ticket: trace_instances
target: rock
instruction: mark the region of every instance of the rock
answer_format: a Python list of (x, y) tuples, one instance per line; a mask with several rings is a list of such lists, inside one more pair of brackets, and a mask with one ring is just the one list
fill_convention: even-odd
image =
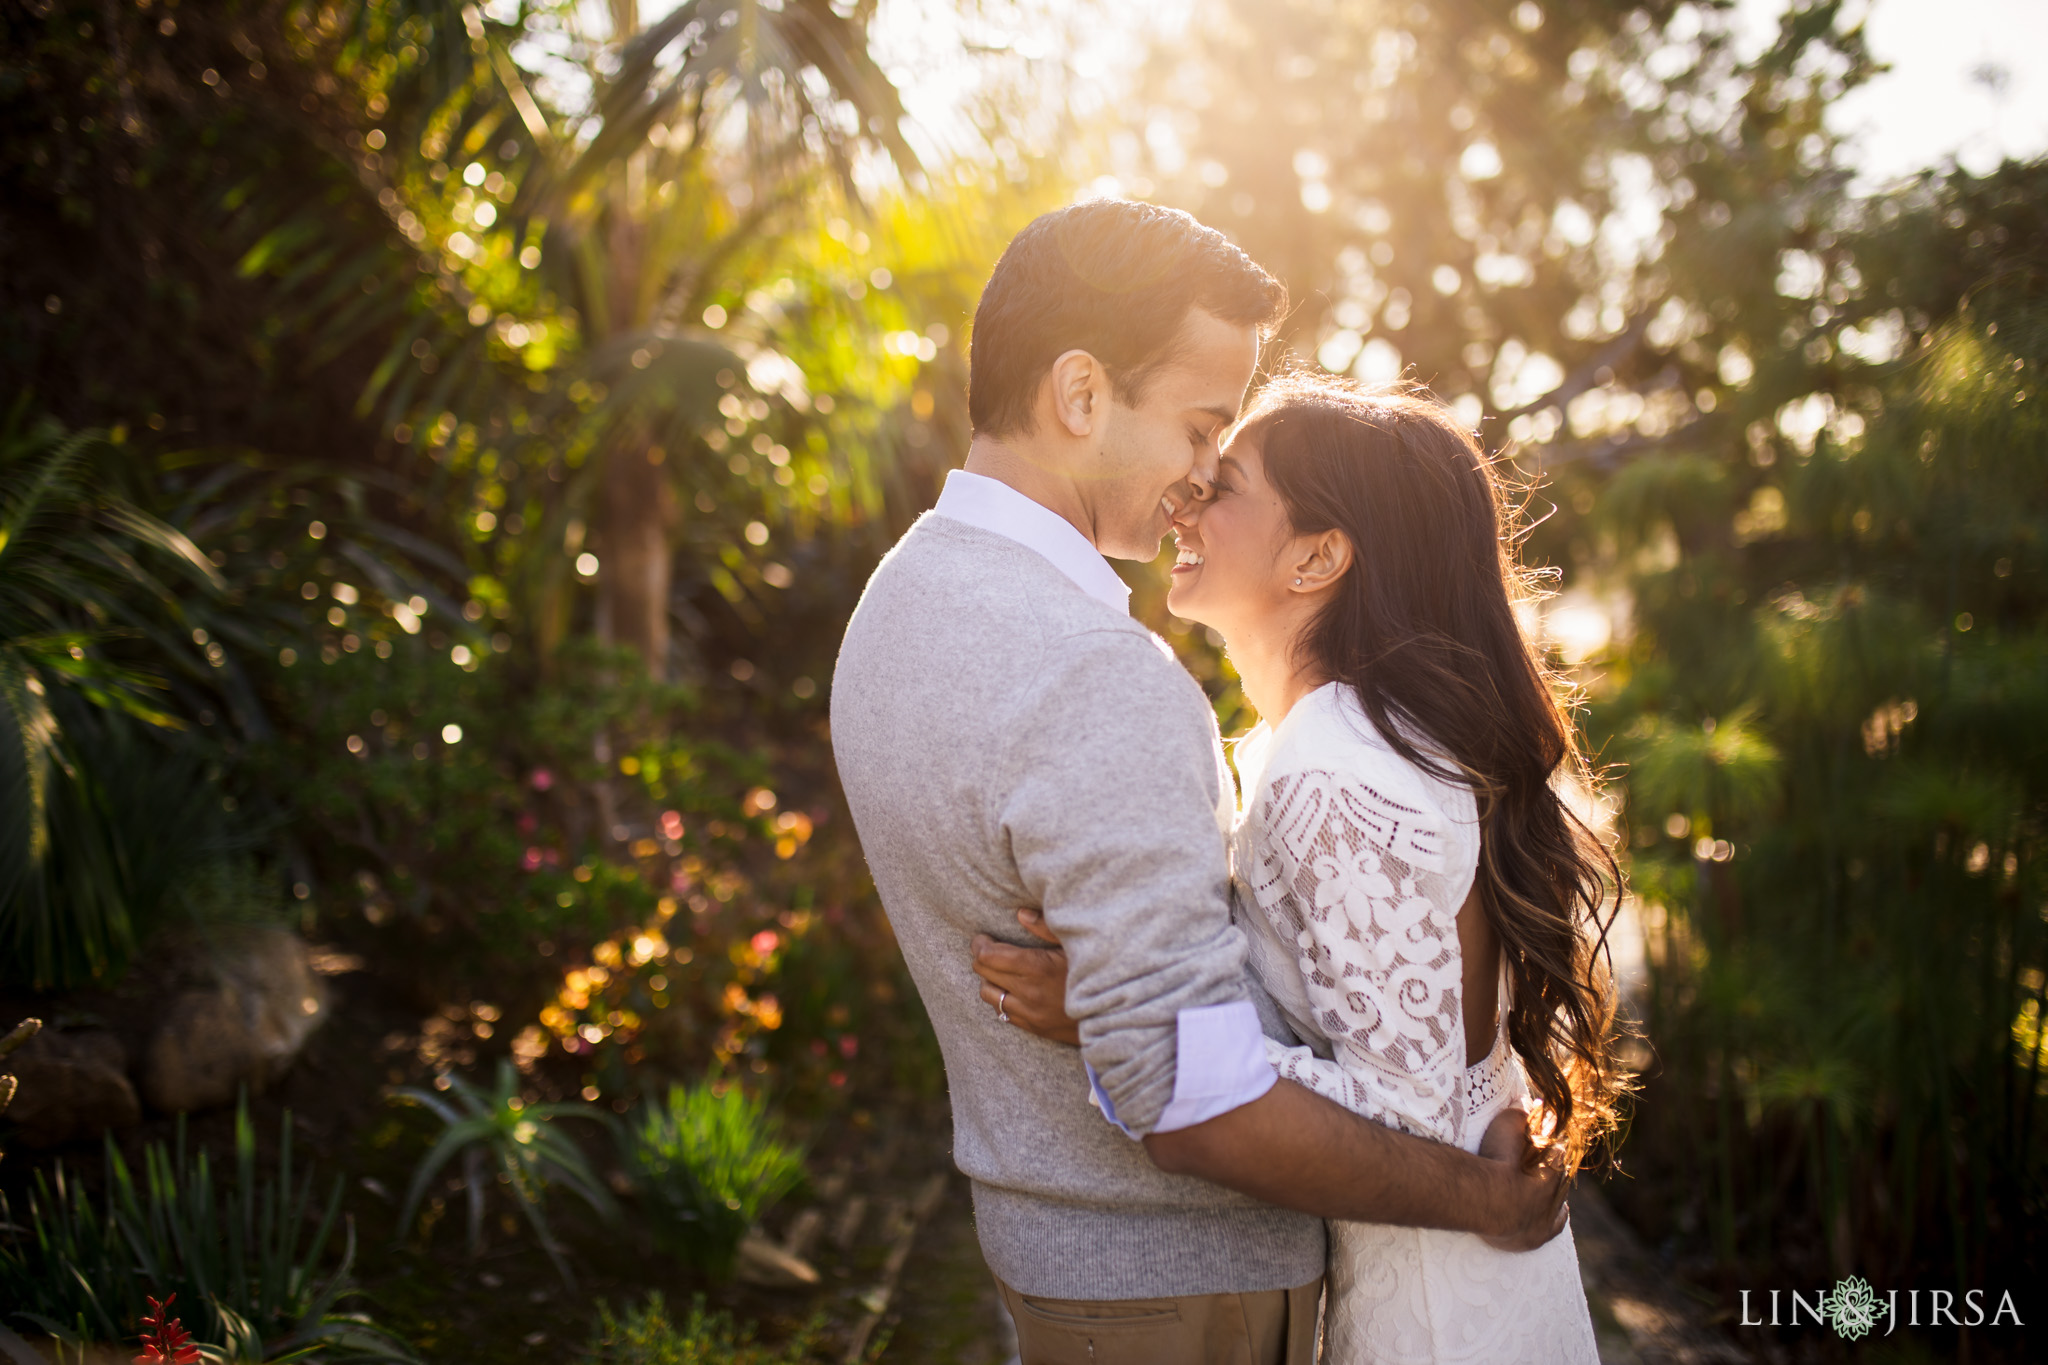
[(69, 1030), (45, 1029), (8, 1058), (8, 1070), (17, 1078), (18, 1088), (6, 1118), (18, 1126), (18, 1140), (28, 1147), (49, 1147), (96, 1137), (110, 1129), (136, 1123), (140, 1118), (140, 1104), (126, 1073), (126, 1055), (116, 1035), (101, 1029)]
[(217, 946), (207, 965), (209, 981), (173, 996), (146, 1048), (141, 1073), (142, 1092), (152, 1107), (172, 1114), (233, 1103), (244, 1085), (252, 1094), (285, 1073), (327, 1013), (327, 989), (310, 967), (307, 945), (286, 930), (268, 929), (248, 932)]
[(738, 1246), (736, 1277), (746, 1283), (769, 1288), (797, 1288), (817, 1285), (820, 1278), (818, 1271), (807, 1261), (771, 1241), (757, 1228), (749, 1231)]

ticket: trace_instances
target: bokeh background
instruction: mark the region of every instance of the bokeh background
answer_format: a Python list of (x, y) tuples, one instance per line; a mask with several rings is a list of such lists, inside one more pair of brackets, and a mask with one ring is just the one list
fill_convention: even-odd
[[(1608, 784), (1582, 797), (1622, 852), (1630, 890), (1614, 935), (1641, 1089), (1600, 1200), (1595, 1312), (1612, 1359), (2027, 1359), (2040, 1334), (2048, 912), (2048, 72), (2038, 4), (1616, 0), (962, 0), (492, 0), (14, 0), (0, 25), (0, 1027), (38, 1016), (1, 1142), (0, 1325), (134, 1350), (148, 1296), (179, 1288), (186, 1325), (231, 1358), (713, 1360), (1002, 1360), (1000, 1330), (947, 1151), (943, 1075), (834, 785), (826, 717), (835, 647), (867, 573), (965, 455), (965, 343), (979, 285), (1008, 237), (1038, 212), (1094, 194), (1171, 203), (1226, 232), (1287, 283), (1295, 305), (1267, 360), (1431, 385), (1528, 482), (1526, 557), (1553, 572), (1525, 622), (1583, 689), (1582, 723)], [(1226, 735), (1252, 723), (1217, 642), (1166, 615), (1157, 565), (1128, 567), (1137, 607), (1211, 691)], [(1770, 1292), (1817, 1296), (1853, 1276), (1900, 1302), (1893, 1334), (1763, 1321)]]

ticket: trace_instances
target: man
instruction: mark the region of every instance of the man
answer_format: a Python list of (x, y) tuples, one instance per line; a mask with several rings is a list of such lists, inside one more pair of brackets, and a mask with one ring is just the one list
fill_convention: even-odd
[[(1213, 475), (1218, 435), (1238, 413), (1264, 336), (1285, 311), (1284, 290), (1222, 236), (1174, 210), (1107, 200), (1045, 214), (1017, 236), (995, 268), (977, 310), (971, 344), (969, 458), (876, 571), (849, 626), (833, 683), (832, 726), (839, 771), (879, 890), (942, 1046), (956, 1123), (956, 1163), (972, 1178), (979, 1240), (1018, 1326), (1024, 1361), (1312, 1361), (1325, 1216), (1471, 1231), (1517, 1246), (1541, 1245), (1562, 1223), (1555, 1178), (1395, 1134), (1274, 1076), (1230, 909), (1225, 841), (1233, 798), (1208, 701), (1162, 643), (1128, 617), (1127, 590), (1103, 557), (1151, 560), (1179, 498), (1198, 496)], [(982, 999), (967, 947), (977, 933), (1015, 938), (1014, 907), (1037, 906), (1068, 954), (1067, 1012), (1079, 1023), (1079, 1052), (1026, 1034)]]

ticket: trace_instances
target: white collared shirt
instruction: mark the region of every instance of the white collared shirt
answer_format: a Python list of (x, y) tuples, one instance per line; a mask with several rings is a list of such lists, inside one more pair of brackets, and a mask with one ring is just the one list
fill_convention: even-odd
[[(1260, 1098), (1277, 1082), (1256, 1009), (1248, 999), (1179, 1011), (1174, 1093), (1153, 1131), (1167, 1132), (1190, 1127)], [(934, 513), (1010, 539), (1041, 555), (1084, 591), (1120, 612), (1128, 614), (1130, 590), (1088, 538), (1063, 517), (1001, 481), (962, 470), (950, 471)], [(1091, 1066), (1088, 1075), (1095, 1104), (1111, 1122), (1133, 1137), (1117, 1117)]]
[(957, 469), (950, 472), (933, 512), (1014, 541), (1041, 555), (1086, 592), (1119, 611), (1128, 614), (1130, 590), (1088, 538), (1064, 517), (997, 479)]

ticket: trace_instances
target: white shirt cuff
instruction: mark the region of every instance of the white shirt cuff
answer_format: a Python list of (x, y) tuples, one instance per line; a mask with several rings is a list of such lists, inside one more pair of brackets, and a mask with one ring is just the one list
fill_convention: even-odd
[[(1169, 1132), (1191, 1127), (1259, 1099), (1277, 1083), (1278, 1076), (1268, 1058), (1266, 1041), (1255, 1007), (1247, 999), (1180, 1011), (1177, 1017), (1177, 1055), (1174, 1093), (1152, 1131)], [(1093, 1103), (1125, 1136), (1136, 1137), (1117, 1117), (1112, 1099), (1104, 1092), (1092, 1067), (1086, 1067)]]

